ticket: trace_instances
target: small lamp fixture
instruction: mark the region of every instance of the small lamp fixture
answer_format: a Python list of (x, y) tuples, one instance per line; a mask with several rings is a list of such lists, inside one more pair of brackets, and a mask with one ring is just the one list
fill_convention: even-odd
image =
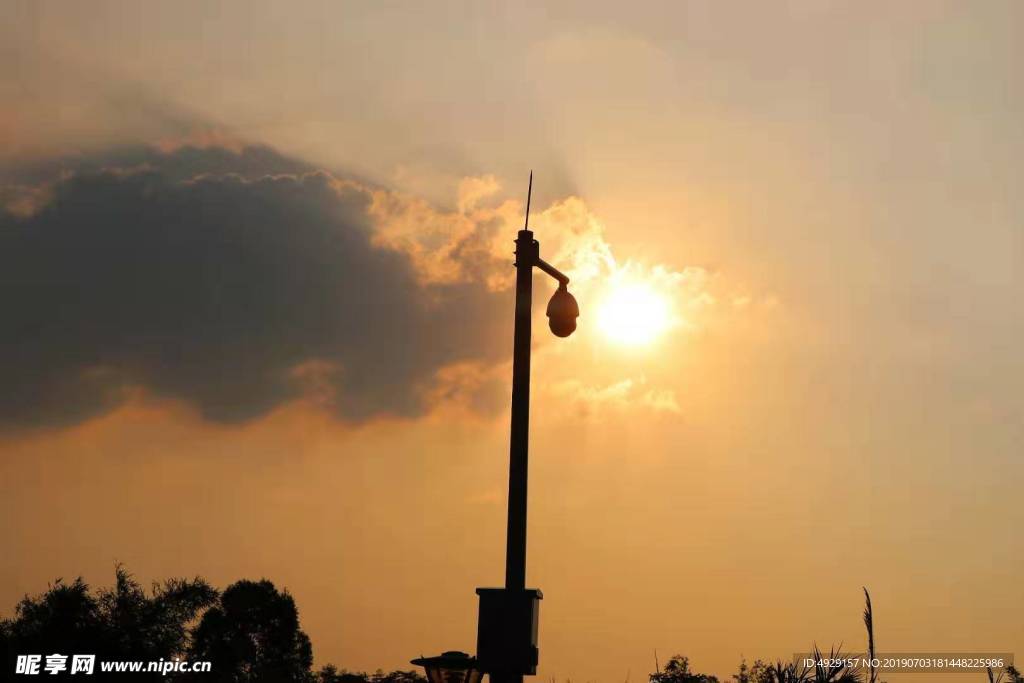
[(429, 683), (481, 683), (483, 673), (478, 667), (477, 660), (466, 653), (455, 651), (446, 651), (439, 656), (422, 658), (411, 660), (412, 664), (424, 667)]

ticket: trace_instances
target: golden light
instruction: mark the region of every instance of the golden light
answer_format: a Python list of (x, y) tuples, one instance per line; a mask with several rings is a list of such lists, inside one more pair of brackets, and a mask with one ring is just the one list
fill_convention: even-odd
[(613, 342), (629, 346), (640, 346), (650, 344), (670, 328), (672, 321), (671, 308), (666, 297), (647, 284), (636, 282), (614, 285), (610, 292), (600, 304), (597, 316), (599, 328)]

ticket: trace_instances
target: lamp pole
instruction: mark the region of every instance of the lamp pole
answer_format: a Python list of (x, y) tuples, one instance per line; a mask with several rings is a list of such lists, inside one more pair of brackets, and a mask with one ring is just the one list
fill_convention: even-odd
[[(539, 246), (528, 226), (518, 233), (516, 243), (516, 287), (511, 414), (509, 482), (505, 587), (510, 590), (525, 590), (527, 531), (528, 452), (532, 322), (532, 279), (533, 267), (539, 259)], [(532, 195), (532, 172), (530, 190)], [(527, 226), (529, 213), (527, 208)]]
[[(558, 337), (567, 337), (575, 330), (580, 308), (568, 289), (569, 278), (539, 257), (539, 245), (529, 228), (529, 211), (532, 194), (532, 175), (531, 171), (524, 227), (516, 236), (516, 296), (515, 307), (507, 533), (505, 586), (501, 588), (478, 588), (479, 606), (476, 669), (489, 675), (493, 683), (522, 683), (524, 675), (535, 675), (539, 659), (537, 643), (541, 590), (526, 588), (527, 495), (532, 309), (532, 274), (535, 266), (559, 282), (559, 286), (548, 304), (546, 312), (552, 332)], [(414, 660), (418, 663), (433, 663), (436, 658)]]
[[(548, 305), (547, 314), (552, 332), (559, 337), (569, 336), (575, 329), (579, 311), (577, 303), (567, 289), (569, 278), (540, 258), (538, 242), (529, 228), (529, 214), (532, 195), (532, 175), (531, 171), (524, 226), (516, 238), (516, 286), (510, 439), (509, 480), (505, 584), (502, 608), (504, 625), (506, 654), (500, 670), (488, 666), (493, 683), (522, 683), (524, 673), (534, 673), (537, 661), (537, 604), (541, 597), (540, 590), (526, 590), (527, 510), (532, 316), (533, 270), (535, 266), (559, 282), (559, 286)], [(477, 591), (482, 594), (480, 635), (484, 636), (493, 628), (483, 620), (497, 613), (484, 606), (487, 590)], [(492, 658), (485, 657), (486, 665), (492, 665)]]

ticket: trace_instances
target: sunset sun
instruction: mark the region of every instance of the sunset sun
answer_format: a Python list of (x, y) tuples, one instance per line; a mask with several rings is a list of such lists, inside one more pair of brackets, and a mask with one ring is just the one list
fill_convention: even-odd
[(641, 346), (649, 344), (658, 339), (671, 326), (671, 315), (669, 303), (665, 297), (649, 285), (642, 283), (629, 283), (616, 286), (600, 304), (597, 316), (599, 327), (609, 340), (627, 346)]

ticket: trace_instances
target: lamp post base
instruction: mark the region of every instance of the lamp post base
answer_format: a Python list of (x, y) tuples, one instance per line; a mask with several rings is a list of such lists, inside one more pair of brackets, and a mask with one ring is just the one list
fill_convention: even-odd
[(535, 675), (539, 659), (538, 640), (539, 603), (543, 596), (539, 589), (478, 588), (476, 592), (480, 597), (478, 625), (477, 658), (483, 671), (487, 672), (496, 683), (521, 683), (523, 675)]

